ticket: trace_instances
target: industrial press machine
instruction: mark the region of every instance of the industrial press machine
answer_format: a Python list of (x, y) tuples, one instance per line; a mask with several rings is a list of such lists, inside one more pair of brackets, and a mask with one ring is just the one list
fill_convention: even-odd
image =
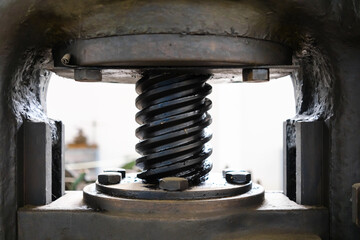
[[(1, 113), (0, 117), (1, 149), (0, 210), (0, 239), (274, 239), (358, 239), (360, 235), (359, 225), (360, 171), (358, 130), (360, 111), (357, 105), (360, 87), (356, 79), (358, 73), (360, 5), (353, 1), (237, 1), (190, 1), (186, 0), (170, 1), (157, 0), (147, 1), (52, 1), (13, 0), (0, 6), (0, 19), (4, 26), (0, 33)], [(61, 121), (50, 120), (46, 114), (46, 91), (51, 72), (81, 82), (133, 83), (139, 96), (128, 103), (136, 105), (139, 110), (135, 117), (139, 126), (135, 135), (141, 140), (135, 147), (142, 156), (135, 162), (142, 172), (130, 175), (122, 170), (110, 170), (100, 174), (97, 181), (85, 187), (83, 191), (64, 192), (64, 127)], [(212, 172), (211, 117), (208, 112), (212, 104), (210, 99), (211, 83), (230, 84), (237, 82), (262, 82), (290, 74), (294, 85), (297, 115), (291, 120), (284, 119), (284, 153), (283, 171), (284, 193), (265, 192), (263, 187), (251, 181), (251, 175), (245, 171), (225, 170), (221, 173)]]

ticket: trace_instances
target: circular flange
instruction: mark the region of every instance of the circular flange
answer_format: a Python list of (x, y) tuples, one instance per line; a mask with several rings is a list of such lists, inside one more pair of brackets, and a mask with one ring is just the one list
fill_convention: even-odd
[(213, 35), (192, 35), (170, 34), (140, 34), (88, 39), (78, 39), (59, 47), (55, 48), (53, 52), (55, 67), (65, 67), (61, 62), (61, 58), (67, 54), (71, 55), (69, 64), (78, 67), (113, 67), (120, 68), (124, 67), (128, 68), (151, 67), (194, 67), (199, 66), (212, 68), (215, 67), (226, 67), (268, 65), (291, 65), (292, 61), (292, 53), (290, 49), (278, 43), (264, 40), (242, 37), (236, 37)]
[(141, 179), (137, 178), (135, 174), (130, 174), (118, 184), (110, 185), (104, 185), (97, 182), (95, 184), (98, 191), (107, 195), (116, 197), (140, 199), (155, 200), (186, 200), (205, 199), (229, 197), (243, 194), (251, 190), (252, 186), (252, 182), (245, 184), (233, 184), (227, 183), (220, 173), (209, 173), (209, 179), (199, 185), (195, 186), (183, 191), (166, 191), (159, 188), (152, 184), (144, 184)]
[(210, 199), (194, 200), (156, 200), (134, 199), (115, 197), (104, 194), (96, 190), (95, 184), (90, 184), (83, 189), (83, 197), (84, 201), (89, 207), (110, 212), (114, 214), (121, 213), (122, 215), (127, 214), (135, 214), (135, 216), (143, 216), (143, 214), (149, 214), (153, 217), (164, 217), (165, 215), (169, 217), (179, 218), (192, 216), (190, 218), (205, 216), (202, 214), (210, 214), (216, 216), (223, 214), (230, 213), (243, 209), (256, 206), (262, 203), (264, 199), (264, 188), (257, 184), (253, 184), (252, 189), (246, 193), (231, 197)]
[[(126, 178), (122, 184), (132, 189), (134, 188), (133, 184), (138, 184), (137, 188), (147, 192), (147, 196), (158, 197), (158, 191), (172, 195), (172, 193), (178, 194), (179, 199), (175, 200), (163, 199), (144, 199), (120, 197), (111, 196), (97, 190), (96, 183), (86, 186), (83, 191), (83, 198), (86, 204), (93, 208), (107, 211), (112, 213), (131, 214), (149, 214), (153, 217), (159, 216), (163, 217), (165, 216), (178, 218), (181, 217), (197, 217), (203, 214), (210, 214), (216, 216), (227, 213), (258, 205), (262, 203), (264, 199), (264, 188), (257, 184), (252, 184), (248, 185), (244, 188), (237, 188), (241, 185), (234, 185), (223, 182), (225, 181), (220, 174), (216, 174), (212, 173), (210, 177), (203, 186), (196, 187), (180, 192), (168, 192), (163, 190), (146, 188), (141, 181), (134, 182), (135, 176)], [(241, 194), (225, 197), (219, 195), (218, 198), (197, 199), (187, 200), (181, 199), (181, 194), (185, 193), (185, 196), (190, 196), (190, 193), (195, 191), (198, 194), (206, 189), (214, 192), (223, 190), (219, 189), (223, 187), (225, 192), (232, 188), (230, 185), (234, 186), (234, 189), (229, 191), (234, 195), (235, 189), (248, 189), (248, 191)], [(209, 181), (218, 181), (222, 178), (221, 182), (212, 183)], [(208, 196), (215, 194), (212, 193)]]

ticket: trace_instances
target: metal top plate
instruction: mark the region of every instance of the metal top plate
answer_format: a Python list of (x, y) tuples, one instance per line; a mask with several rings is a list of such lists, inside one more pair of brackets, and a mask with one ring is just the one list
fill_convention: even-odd
[(88, 39), (77, 39), (65, 45), (57, 47), (53, 49), (54, 63), (55, 67), (66, 67), (61, 62), (61, 58), (66, 54), (71, 54), (69, 66), (80, 67), (115, 67), (119, 68), (124, 67), (130, 68), (149, 67), (194, 67), (199, 66), (212, 68), (217, 67), (223, 67), (270, 65), (291, 65), (292, 61), (292, 53), (291, 49), (278, 43), (265, 40), (243, 37), (234, 37), (215, 35), (192, 35), (170, 34), (141, 34), (137, 35), (128, 35)]
[(233, 184), (227, 183), (220, 173), (210, 173), (208, 180), (201, 184), (182, 191), (166, 191), (158, 188), (151, 184), (144, 184), (141, 179), (137, 178), (135, 174), (130, 174), (118, 184), (110, 185), (103, 185), (96, 182), (96, 190), (102, 193), (112, 196), (124, 198), (155, 200), (185, 200), (208, 199), (228, 197), (240, 195), (249, 191), (252, 187), (252, 182), (245, 184)]

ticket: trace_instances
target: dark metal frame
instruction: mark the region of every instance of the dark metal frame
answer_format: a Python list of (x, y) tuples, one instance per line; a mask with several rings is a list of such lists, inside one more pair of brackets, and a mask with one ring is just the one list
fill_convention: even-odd
[[(29, 223), (30, 218), (40, 221), (51, 218), (52, 214), (61, 215), (60, 219), (51, 220), (56, 227), (52, 232), (57, 232), (61, 229), (66, 229), (67, 223), (72, 215), (81, 220), (81, 215), (87, 214), (86, 221), (95, 221), (97, 225), (103, 225), (110, 226), (117, 222), (120, 226), (130, 219), (136, 218), (135, 213), (146, 217), (142, 219), (135, 220), (136, 224), (128, 229), (135, 228), (137, 224), (149, 224), (147, 218), (157, 218), (162, 219), (160, 229), (155, 225), (150, 224), (151, 228), (159, 230), (152, 233), (151, 237), (161, 238), (166, 233), (165, 229), (180, 234), (173, 224), (196, 219), (194, 226), (217, 224), (220, 228), (209, 231), (205, 234), (194, 234), (199, 237), (213, 237), (223, 234), (221, 228), (234, 228), (230, 231), (245, 228), (249, 234), (270, 233), (288, 234), (299, 233), (313, 234), (327, 240), (328, 236), (328, 211), (322, 207), (309, 207), (305, 208), (292, 202), (280, 193), (270, 195), (282, 200), (270, 202), (268, 198), (262, 204), (263, 192), (256, 193), (255, 197), (250, 197), (256, 189), (235, 197), (225, 197), (217, 199), (201, 200), (144, 200), (108, 196), (97, 192), (92, 184), (84, 190), (84, 200), (95, 209), (84, 212), (73, 213), (73, 208), (66, 208), (67, 203), (81, 209), (83, 205), (72, 201), (77, 198), (76, 193), (72, 193), (47, 206), (36, 208), (24, 208), (19, 213), (19, 233), (20, 239), (32, 238), (39, 239), (51, 234), (43, 231), (41, 235), (37, 235), (36, 227)], [(65, 45), (56, 47), (53, 52), (54, 62), (53, 70), (66, 74), (74, 70), (78, 80), (88, 80), (103, 81), (102, 69), (110, 69), (115, 76), (120, 72), (122, 77), (118, 78), (117, 82), (135, 81), (128, 76), (134, 73), (139, 75), (146, 69), (160, 66), (164, 70), (176, 67), (184, 71), (199, 71), (203, 73), (212, 73), (217, 71), (235, 75), (242, 69), (251, 66), (256, 68), (265, 69), (268, 78), (272, 68), (283, 68), (293, 71), (294, 67), (290, 66), (292, 53), (290, 49), (280, 44), (268, 41), (246, 38), (204, 35), (200, 36), (193, 35), (161, 34), (151, 35), (133, 35), (72, 41)], [(303, 165), (303, 152), (307, 150), (299, 147), (315, 136), (316, 132), (308, 131), (309, 135), (303, 135), (301, 123), (295, 123), (297, 135), (296, 142), (297, 155), (296, 160), (297, 171), (301, 173), (296, 181), (304, 184), (296, 186), (296, 190), (288, 190), (296, 194), (298, 202), (307, 204), (320, 205), (323, 201), (317, 198), (317, 193), (323, 191), (321, 187), (316, 193), (311, 189), (307, 190), (307, 185), (315, 183), (320, 178), (316, 175), (313, 179), (306, 179), (306, 175), (311, 168), (313, 160), (317, 163), (314, 169), (319, 170), (323, 164), (316, 151), (308, 153), (312, 156), (311, 161), (306, 161), (307, 165)], [(123, 233), (139, 236), (140, 232), (131, 233), (120, 227), (101, 234), (108, 234), (112, 236)], [(93, 229), (84, 234), (90, 239), (94, 239), (100, 234)], [(58, 236), (77, 236), (73, 229), (62, 232)], [(252, 221), (262, 224), (262, 230), (252, 227), (247, 221)], [(300, 219), (305, 219), (308, 223), (301, 227), (294, 223)], [(230, 220), (240, 221), (240, 225), (225, 223)], [(60, 60), (64, 55), (68, 58), (65, 64)], [(208, 221), (215, 216), (222, 216), (213, 221)], [(293, 213), (292, 220), (289, 220), (289, 212)], [(170, 220), (172, 215), (176, 215), (175, 221)], [(97, 209), (106, 210), (98, 213)], [(116, 215), (115, 219), (107, 216)], [(243, 218), (250, 218), (243, 223)], [(92, 219), (88, 214), (97, 218)], [(56, 206), (62, 210), (57, 211)], [(287, 174), (284, 179), (289, 179)]]

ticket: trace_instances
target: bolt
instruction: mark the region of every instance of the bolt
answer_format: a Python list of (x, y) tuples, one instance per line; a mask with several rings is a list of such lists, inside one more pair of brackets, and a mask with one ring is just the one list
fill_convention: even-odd
[(105, 172), (114, 172), (121, 173), (122, 178), (123, 180), (126, 176), (126, 170), (122, 168), (109, 168), (111, 169), (106, 169), (102, 171)]
[(251, 175), (249, 172), (245, 171), (230, 171), (225, 174), (226, 181), (229, 183), (236, 184), (246, 184), (250, 182), (251, 180)]
[(98, 176), (98, 181), (100, 184), (107, 185), (117, 184), (121, 182), (122, 178), (122, 177), (121, 173), (113, 172), (109, 172), (105, 173), (100, 173)]
[(66, 53), (61, 59), (61, 63), (66, 66), (67, 65), (69, 64), (71, 57), (72, 56), (68, 53)]
[(75, 69), (74, 72), (74, 78), (76, 81), (87, 82), (98, 82), (102, 80), (102, 74), (100, 69)]
[(242, 72), (243, 78), (243, 82), (260, 82), (269, 81), (270, 77), (269, 76), (269, 69), (265, 68), (255, 68), (253, 69), (243, 69)]
[(160, 179), (159, 186), (162, 189), (168, 191), (182, 191), (188, 188), (189, 186), (188, 181), (186, 178), (176, 177), (165, 177), (167, 178)]
[(222, 171), (222, 175), (225, 179), (226, 175), (226, 173), (233, 172), (247, 172), (243, 170), (229, 169), (225, 169)]

